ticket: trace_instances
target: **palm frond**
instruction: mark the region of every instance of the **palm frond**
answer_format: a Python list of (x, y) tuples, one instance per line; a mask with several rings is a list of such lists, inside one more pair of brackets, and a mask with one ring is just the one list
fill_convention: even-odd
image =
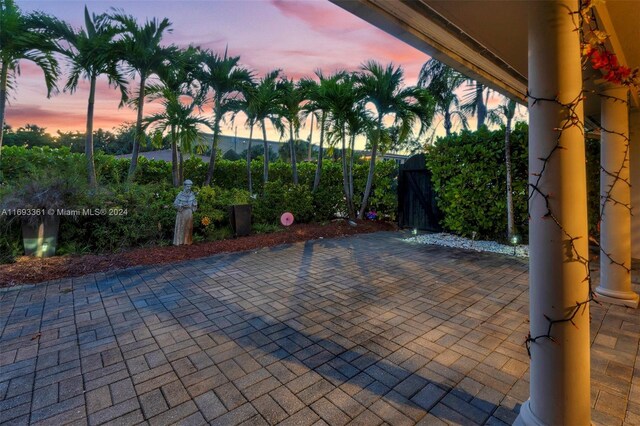
[[(48, 96), (57, 90), (56, 83), (59, 73), (59, 63), (53, 54), (57, 47), (55, 40), (50, 33), (47, 26), (48, 22), (55, 19), (39, 12), (23, 14), (13, 0), (0, 0), (0, 63), (6, 67), (8, 73), (12, 74), (12, 82), (9, 88), (15, 88), (15, 76), (19, 75), (19, 61), (24, 60), (32, 61), (43, 70)], [(3, 86), (3, 90), (8, 89)]]

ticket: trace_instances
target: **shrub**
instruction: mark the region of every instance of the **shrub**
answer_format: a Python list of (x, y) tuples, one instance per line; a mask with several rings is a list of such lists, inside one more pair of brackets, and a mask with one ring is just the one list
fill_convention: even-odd
[[(153, 244), (166, 244), (171, 240), (175, 218), (175, 211), (172, 204), (179, 190), (165, 185), (142, 185), (134, 184), (115, 185), (107, 189), (103, 189), (95, 193), (87, 193), (84, 202), (84, 208), (93, 211), (106, 210), (105, 215), (84, 215), (62, 218), (59, 239), (62, 245), (74, 242), (86, 242), (93, 252), (112, 252), (131, 247)], [(111, 212), (127, 212), (124, 214), (107, 214)]]
[(214, 188), (205, 186), (201, 188), (196, 188), (198, 203), (198, 208), (194, 215), (194, 233), (202, 236), (204, 240), (215, 240), (224, 238), (232, 234), (229, 218), (229, 206), (240, 204), (250, 204), (250, 197), (247, 191), (239, 189), (225, 189), (217, 187)]
[(305, 223), (311, 221), (314, 216), (313, 197), (310, 189), (304, 185), (282, 184), (279, 182), (268, 182), (265, 186), (265, 194), (260, 198), (255, 201), (253, 211), (254, 220), (258, 223), (271, 224), (277, 223), (283, 212), (291, 212), (298, 223)]
[(66, 147), (59, 148), (39, 147), (27, 148), (23, 146), (8, 146), (2, 148), (2, 160), (1, 164), (3, 177), (7, 182), (11, 182), (36, 176), (44, 170), (50, 171), (53, 175), (57, 172), (67, 175), (76, 175), (85, 176), (86, 167), (85, 156), (82, 154), (73, 153)]
[(224, 153), (223, 158), (223, 159), (227, 160), (232, 161), (240, 160), (242, 157), (232, 149), (230, 149)]
[(10, 185), (5, 189), (5, 193), (0, 202), (0, 210), (32, 209), (43, 213), (26, 216), (17, 216), (13, 218), (28, 222), (34, 225), (40, 222), (42, 215), (52, 209), (56, 211), (60, 209), (77, 209), (78, 200), (84, 192), (86, 184), (73, 174), (68, 175), (62, 174), (55, 175), (46, 170), (39, 175), (23, 178)]
[[(475, 233), (478, 237), (501, 240), (506, 239), (506, 170), (504, 156), (504, 129), (489, 132), (485, 127), (476, 132), (464, 131), (446, 138), (440, 138), (428, 152), (427, 165), (433, 175), (432, 180), (438, 196), (438, 205), (444, 216), (442, 225), (446, 230), (469, 237)], [(528, 195), (527, 182), (527, 146), (528, 130), (525, 123), (517, 123), (511, 135), (513, 198), (516, 229), (519, 234), (526, 235), (528, 226), (527, 199)]]
[[(372, 191), (369, 202), (369, 209), (375, 210), (378, 214), (379, 218), (395, 221), (397, 214), (397, 186), (398, 168), (395, 161), (384, 161), (376, 164), (374, 185)], [(367, 183), (365, 178), (362, 188)]]
[(95, 157), (96, 173), (98, 181), (101, 185), (117, 184), (126, 182), (130, 161), (129, 159), (122, 159), (102, 153), (102, 151), (97, 151)]
[(207, 170), (207, 164), (198, 157), (194, 157), (196, 156), (184, 160), (183, 165), (184, 169), (183, 171), (184, 179), (190, 179), (196, 185), (201, 185), (204, 181), (206, 176)]
[[(20, 229), (20, 223), (16, 220), (11, 220), (3, 214), (0, 218), (0, 263), (10, 263), (14, 261), (14, 258), (23, 253), (22, 241)], [(11, 190), (10, 188), (5, 185), (0, 185), (0, 200), (4, 200)]]
[(171, 163), (160, 160), (149, 160), (142, 156), (140, 156), (138, 160), (138, 168), (135, 174), (135, 182), (142, 184), (172, 184), (172, 168)]
[(333, 219), (338, 212), (341, 216), (346, 214), (346, 206), (343, 191), (338, 191), (334, 188), (326, 186), (320, 186), (316, 191), (312, 193), (312, 199), (315, 221), (324, 221)]
[[(444, 215), (442, 225), (446, 230), (469, 237), (475, 231), (478, 237), (500, 240), (504, 240), (506, 236), (506, 170), (504, 156), (504, 130), (489, 131), (485, 128), (475, 132), (464, 131), (459, 135), (439, 139), (429, 151), (427, 157), (427, 165), (433, 174), (432, 180), (438, 196), (438, 205)], [(528, 126), (524, 123), (517, 123), (511, 135), (513, 200), (516, 232), (526, 240), (528, 235)], [(590, 234), (596, 232), (599, 215), (599, 174), (600, 170), (599, 141), (586, 140), (588, 213)]]

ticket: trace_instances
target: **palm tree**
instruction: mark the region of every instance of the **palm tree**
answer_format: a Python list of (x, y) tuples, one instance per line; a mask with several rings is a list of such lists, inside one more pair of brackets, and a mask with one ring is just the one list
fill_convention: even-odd
[(253, 78), (242, 88), (242, 98), (234, 101), (231, 107), (233, 114), (231, 120), (231, 124), (233, 125), (238, 114), (242, 112), (246, 117), (245, 125), (249, 128), (249, 135), (248, 144), (246, 152), (246, 163), (248, 183), (248, 190), (250, 194), (253, 194), (253, 185), (251, 169), (252, 153), (253, 132), (256, 122), (256, 106), (258, 99), (257, 83), (256, 83)]
[[(185, 102), (185, 97), (190, 96), (185, 93), (176, 92), (168, 87), (164, 87), (158, 94), (164, 107), (164, 112), (154, 114), (144, 119), (144, 129), (153, 126), (161, 135), (168, 131), (172, 145), (173, 177), (173, 183), (175, 187), (179, 186), (183, 174), (182, 153), (191, 152), (194, 145), (200, 137), (199, 127), (203, 125), (213, 130), (213, 125), (206, 119), (198, 115), (194, 114), (195, 110), (200, 107), (201, 103), (198, 98), (190, 98), (189, 102)], [(177, 147), (180, 151), (180, 156), (179, 167), (176, 163), (177, 157)]]
[(476, 129), (478, 130), (486, 123), (488, 112), (487, 107), (488, 99), (491, 93), (491, 90), (487, 88), (481, 83), (472, 79), (468, 79), (467, 81), (469, 85), (465, 90), (462, 101), (462, 104), (460, 108), (462, 112), (471, 116), (477, 116), (477, 125)]
[(170, 51), (160, 45), (165, 32), (171, 32), (171, 23), (166, 17), (160, 21), (155, 18), (145, 21), (144, 25), (139, 25), (135, 17), (116, 11), (109, 16), (116, 25), (121, 35), (118, 45), (119, 53), (127, 64), (129, 72), (132, 78), (137, 74), (140, 80), (137, 98), (133, 103), (137, 110), (136, 129), (131, 161), (128, 173), (129, 179), (133, 179), (137, 167), (140, 144), (145, 138), (142, 126), (146, 84), (148, 80), (163, 64)]
[[(354, 144), (355, 136), (363, 130), (362, 124), (366, 113), (362, 99), (362, 92), (357, 90), (355, 77), (346, 73), (340, 73), (340, 78), (327, 80), (324, 90), (329, 102), (329, 121), (331, 125), (330, 137), (341, 142), (342, 154), (341, 158), (343, 173), (343, 187), (349, 219), (356, 219), (356, 213), (353, 201), (353, 186), (352, 171), (353, 149), (347, 149), (347, 134), (350, 138), (349, 148)], [(349, 151), (352, 152), (349, 160)]]
[(201, 60), (203, 68), (198, 78), (204, 89), (212, 92), (213, 112), (213, 137), (211, 147), (211, 154), (207, 173), (204, 184), (210, 185), (214, 173), (220, 127), (221, 122), (226, 114), (233, 112), (234, 102), (245, 86), (250, 84), (252, 76), (250, 71), (238, 65), (239, 56), (229, 57), (226, 50), (223, 57), (208, 51), (203, 53)]
[(327, 95), (328, 87), (331, 86), (344, 76), (345, 72), (338, 72), (326, 78), (321, 71), (317, 70), (315, 73), (319, 80), (319, 82), (309, 78), (303, 78), (300, 82), (300, 86), (308, 102), (303, 106), (303, 111), (315, 115), (318, 124), (320, 128), (320, 137), (317, 163), (313, 186), (313, 192), (315, 192), (319, 186), (321, 177), (323, 156), (323, 146), (325, 134), (327, 118), (331, 102), (331, 98)]
[(304, 93), (300, 86), (295, 84), (293, 80), (282, 78), (278, 83), (276, 87), (279, 94), (279, 103), (280, 109), (279, 113), (280, 117), (283, 122), (282, 126), (283, 130), (287, 126), (289, 137), (289, 147), (292, 167), (293, 183), (297, 185), (298, 183), (297, 163), (295, 142), (298, 136), (300, 125), (300, 117), (302, 110), (301, 104), (304, 100)]
[(418, 86), (425, 88), (431, 93), (436, 102), (436, 112), (443, 115), (446, 135), (450, 137), (453, 124), (453, 117), (457, 116), (464, 128), (468, 128), (466, 115), (460, 108), (460, 102), (454, 91), (463, 84), (466, 79), (463, 75), (446, 65), (434, 59), (430, 59), (422, 67), (419, 75)]
[(20, 71), (19, 64), (20, 60), (28, 60), (33, 62), (43, 71), (48, 97), (56, 88), (55, 83), (59, 73), (58, 63), (52, 52), (57, 48), (50, 34), (46, 29), (50, 18), (46, 15), (39, 13), (24, 15), (15, 4), (14, 0), (0, 0), (0, 157), (2, 149), (5, 119), (5, 110), (8, 90), (15, 87), (13, 82), (16, 76)]
[(253, 192), (253, 187), (251, 170), (253, 133), (255, 125), (259, 125), (263, 129), (264, 155), (264, 182), (268, 181), (269, 150), (267, 142), (265, 120), (277, 117), (277, 102), (278, 96), (276, 88), (280, 70), (275, 70), (268, 73), (257, 82), (253, 81), (245, 85), (242, 91), (242, 99), (238, 99), (230, 108), (234, 110), (233, 121), (239, 112), (243, 112), (247, 118), (245, 123), (250, 129), (246, 158), (247, 166), (248, 186), (251, 195)]
[(507, 197), (507, 232), (509, 242), (515, 235), (515, 229), (512, 182), (511, 146), (510, 139), (512, 124), (513, 119), (516, 111), (517, 105), (516, 101), (509, 99), (505, 99), (505, 102), (499, 105), (494, 109), (489, 112), (489, 119), (492, 123), (503, 124), (503, 118), (506, 119), (505, 132), (505, 155), (506, 175)]
[(348, 178), (350, 198), (353, 203), (354, 191), (354, 183), (353, 179), (355, 144), (355, 140), (357, 136), (362, 134), (369, 135), (375, 127), (374, 119), (372, 119), (370, 111), (366, 109), (364, 102), (361, 102), (361, 99), (357, 99), (350, 113), (347, 115), (346, 120), (347, 128), (350, 135), (349, 151), (349, 159)]
[[(146, 130), (153, 123), (157, 130), (163, 133), (168, 130), (171, 139), (172, 157), (172, 171), (173, 183), (176, 187), (181, 184), (183, 172), (182, 161), (183, 153), (190, 152), (193, 144), (198, 138), (197, 127), (200, 124), (211, 127), (207, 121), (198, 116), (193, 115), (195, 109), (201, 107), (203, 102), (203, 92), (194, 86), (195, 74), (198, 68), (200, 50), (191, 46), (183, 50), (175, 49), (162, 66), (158, 69), (157, 74), (161, 84), (150, 84), (147, 89), (148, 96), (152, 100), (160, 99), (164, 107), (164, 112), (152, 115), (144, 120)], [(184, 102), (185, 98), (189, 98), (189, 102)]]
[(90, 80), (87, 113), (85, 151), (87, 162), (88, 183), (92, 186), (97, 185), (95, 172), (93, 131), (94, 111), (97, 78), (101, 75), (106, 75), (110, 84), (119, 89), (121, 94), (121, 106), (128, 98), (127, 83), (117, 66), (118, 58), (116, 53), (114, 37), (118, 34), (118, 30), (112, 25), (106, 14), (90, 14), (85, 5), (85, 28), (76, 30), (60, 20), (52, 20), (50, 25), (52, 30), (61, 41), (59, 51), (70, 60), (71, 64), (68, 80), (64, 89), (72, 93), (76, 91), (81, 77)]
[(258, 83), (255, 89), (255, 95), (250, 112), (254, 116), (255, 122), (262, 128), (264, 149), (263, 162), (263, 182), (268, 183), (269, 163), (269, 150), (266, 132), (266, 121), (268, 120), (276, 127), (280, 126), (277, 119), (279, 110), (278, 103), (277, 80), (280, 75), (281, 70), (277, 69), (272, 71), (264, 76)]
[(416, 87), (403, 87), (403, 69), (390, 64), (385, 67), (374, 61), (369, 61), (361, 67), (362, 71), (358, 77), (359, 89), (365, 102), (372, 105), (375, 109), (376, 124), (375, 125), (376, 133), (370, 141), (371, 149), (371, 157), (367, 181), (358, 218), (362, 219), (367, 206), (373, 183), (377, 150), (383, 134), (383, 119), (388, 116), (394, 115), (394, 123), (399, 129), (399, 139), (403, 140), (410, 135), (415, 124), (420, 124), (419, 134), (422, 135), (432, 120), (434, 109), (434, 101), (432, 97), (426, 90)]

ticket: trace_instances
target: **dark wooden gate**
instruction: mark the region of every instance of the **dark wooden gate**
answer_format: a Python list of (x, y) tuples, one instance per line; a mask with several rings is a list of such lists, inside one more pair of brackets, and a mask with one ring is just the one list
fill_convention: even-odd
[(398, 212), (399, 226), (431, 231), (441, 231), (442, 229), (439, 223), (443, 216), (437, 207), (435, 191), (433, 189), (430, 172), (426, 167), (425, 154), (418, 154), (411, 157), (400, 167), (398, 183)]

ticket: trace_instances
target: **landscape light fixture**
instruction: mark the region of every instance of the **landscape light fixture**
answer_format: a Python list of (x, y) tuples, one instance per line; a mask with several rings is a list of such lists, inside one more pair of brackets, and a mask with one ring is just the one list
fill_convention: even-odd
[(520, 241), (520, 237), (517, 235), (513, 235), (510, 240), (511, 244), (513, 245), (514, 251), (513, 255), (515, 256), (516, 254), (517, 245), (518, 245)]

